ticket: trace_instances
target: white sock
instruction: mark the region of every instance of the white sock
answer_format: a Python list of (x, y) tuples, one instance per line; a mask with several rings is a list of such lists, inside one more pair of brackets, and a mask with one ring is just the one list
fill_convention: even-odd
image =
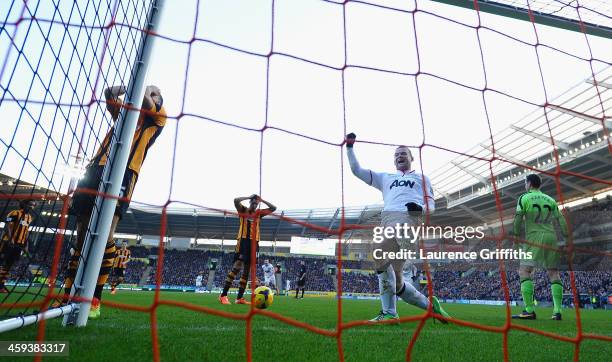
[(413, 285), (405, 281), (404, 280), (404, 285), (397, 294), (401, 299), (410, 304), (418, 307), (422, 309), (427, 309), (429, 304), (428, 298), (421, 293), (415, 289)]
[(378, 273), (380, 295), (383, 313), (395, 315), (397, 314), (396, 309), (395, 284), (395, 275), (393, 271), (393, 268), (389, 265), (386, 271)]

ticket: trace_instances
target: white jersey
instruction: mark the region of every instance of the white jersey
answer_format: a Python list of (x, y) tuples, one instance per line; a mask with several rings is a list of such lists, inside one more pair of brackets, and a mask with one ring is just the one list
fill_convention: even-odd
[(268, 278), (273, 277), (274, 273), (274, 269), (273, 265), (268, 263), (269, 264), (264, 264), (263, 263), (262, 268), (264, 275), (264, 277)]
[(433, 191), (431, 184), (428, 177), (414, 171), (404, 172), (399, 171), (395, 174), (375, 172), (367, 169), (362, 169), (356, 159), (353, 148), (348, 148), (347, 151), (352, 172), (359, 178), (367, 184), (376, 188), (381, 191), (383, 195), (384, 205), (383, 211), (396, 211), (407, 212), (407, 203), (415, 203), (422, 207), (425, 213), (427, 203), (430, 214), (434, 211), (435, 205)]
[(201, 286), (202, 284), (203, 276), (199, 275), (196, 278), (196, 286)]

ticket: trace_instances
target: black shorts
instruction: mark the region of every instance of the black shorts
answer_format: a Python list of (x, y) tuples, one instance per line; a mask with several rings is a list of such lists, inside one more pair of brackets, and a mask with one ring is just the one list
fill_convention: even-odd
[(23, 248), (21, 245), (14, 244), (11, 246), (8, 241), (0, 241), (0, 265), (7, 266), (11, 266), (18, 261), (21, 255)]
[[(127, 198), (127, 200), (118, 200), (115, 213), (120, 219), (127, 210), (129, 206), (131, 197), (138, 178), (138, 174), (128, 168), (125, 172), (121, 187), (120, 198)], [(72, 215), (78, 216), (83, 215), (90, 215), (95, 205), (96, 194), (79, 192), (74, 194), (69, 212)], [(102, 178), (104, 166), (95, 165), (87, 168), (84, 177), (78, 183), (77, 188), (92, 190), (99, 190), (99, 185)]]
[(125, 272), (125, 268), (119, 268), (117, 267), (113, 269), (113, 276), (118, 277), (124, 277)]
[[(251, 259), (251, 246), (252, 242), (251, 239), (242, 238), (237, 244), (235, 249), (234, 262), (240, 260), (246, 263), (250, 263)], [(258, 254), (259, 245), (257, 245), (256, 254), (256, 259)]]
[(297, 285), (298, 288), (304, 288), (305, 286), (306, 281), (304, 280), (298, 280)]

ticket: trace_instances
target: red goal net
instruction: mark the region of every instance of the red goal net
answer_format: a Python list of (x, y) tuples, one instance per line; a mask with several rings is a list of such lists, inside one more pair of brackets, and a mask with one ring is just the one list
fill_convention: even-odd
[[(0, 275), (7, 294), (0, 294), (0, 311), (6, 320), (45, 312), (61, 294), (69, 257), (76, 251), (76, 221), (67, 211), (75, 191), (95, 193), (99, 190), (75, 190), (77, 182), (114, 124), (103, 96), (104, 88), (128, 84), (138, 63), (138, 45), (145, 35), (157, 39), (149, 63), (148, 83), (161, 87), (168, 116), (165, 129), (147, 156), (129, 210), (117, 229), (120, 234), (136, 234), (142, 210), (155, 210), (147, 221), (157, 228), (158, 245), (152, 280), (155, 290), (153, 304), (141, 306), (103, 300), (105, 306), (149, 314), (154, 359), (160, 356), (157, 315), (160, 306), (169, 306), (246, 322), (246, 359), (252, 360), (254, 316), (260, 315), (337, 340), (338, 359), (344, 360), (343, 332), (369, 322), (343, 318), (344, 262), (350, 242), (373, 223), (347, 212), (353, 206), (380, 202), (379, 193), (366, 193), (351, 174), (345, 155), (345, 135), (353, 131), (359, 136), (356, 146), (364, 164), (382, 168), (389, 166), (393, 147), (407, 144), (415, 156), (415, 170), (431, 177), (438, 210), (425, 223), (481, 223), (492, 227), (481, 245), (424, 246), (433, 250), (471, 250), (529, 244), (525, 239), (508, 237), (520, 186), (528, 172), (542, 175), (550, 195), (575, 213), (566, 212), (572, 234), (558, 250), (566, 256), (565, 291), (571, 294), (571, 305), (581, 305), (578, 273), (610, 271), (609, 200), (585, 207), (583, 200), (611, 190), (612, 69), (610, 8), (596, 1), (334, 1), (330, 0), (204, 1), (167, 4), (156, 33), (147, 32), (147, 14), (157, 1), (55, 1), (47, 2), (9, 1), (0, 9), (0, 118), (0, 216), (8, 229), (7, 215), (25, 200), (36, 200), (23, 249), (10, 255), (3, 248)], [(223, 201), (252, 189), (266, 199), (292, 200), (292, 205), (281, 210), (337, 206), (338, 214), (324, 220), (310, 214), (298, 217), (278, 211), (269, 217), (297, 236), (336, 237), (337, 324), (334, 329), (324, 329), (274, 312), (251, 307), (245, 315), (166, 298), (160, 291), (170, 267), (165, 261), (167, 237), (186, 237), (182, 231), (211, 227), (233, 235), (237, 213)], [(507, 276), (517, 265), (499, 260), (492, 276), (506, 311), (504, 326), (483, 325), (459, 318), (448, 319), (451, 324), (500, 334), (503, 339), (503, 357), (509, 359), (508, 333), (517, 329), (575, 345), (574, 360), (579, 360), (581, 344), (586, 340), (612, 341), (612, 336), (583, 331), (579, 308), (574, 308), (577, 334), (569, 336), (528, 327), (511, 321), (511, 304), (518, 299), (516, 278)], [(215, 215), (223, 227), (196, 224), (178, 227), (175, 205), (198, 217), (198, 211)], [(421, 314), (402, 317), (399, 321), (418, 325), (406, 345), (406, 359), (410, 360), (422, 328), (435, 313), (430, 309)], [(429, 263), (422, 264), (429, 296), (443, 292)], [(266, 230), (262, 223), (261, 235), (276, 235), (282, 226)], [(257, 265), (251, 264), (250, 283), (256, 285)], [(40, 341), (45, 340), (45, 320), (38, 324)], [(138, 265), (139, 280), (147, 266)]]

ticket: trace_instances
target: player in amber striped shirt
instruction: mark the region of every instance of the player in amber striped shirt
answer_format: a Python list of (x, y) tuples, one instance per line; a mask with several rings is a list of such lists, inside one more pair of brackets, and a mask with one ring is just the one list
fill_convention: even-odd
[(24, 251), (27, 252), (29, 227), (33, 219), (31, 212), (35, 208), (36, 204), (34, 200), (24, 200), (19, 203), (19, 209), (11, 211), (7, 216), (5, 220), (5, 224), (0, 241), (0, 293), (7, 293), (8, 291), (5, 286), (6, 278), (7, 280), (12, 265), (16, 263)]
[[(100, 316), (99, 302), (101, 298), (103, 288), (107, 281), (112, 268), (115, 250), (114, 237), (114, 231), (123, 214), (127, 211), (137, 179), (149, 149), (161, 133), (166, 123), (166, 112), (163, 106), (163, 99), (159, 88), (151, 85), (146, 88), (142, 103), (142, 107), (132, 143), (127, 167), (124, 174), (120, 195), (110, 229), (107, 245), (91, 307), (90, 318), (94, 319)], [(114, 129), (110, 129), (96, 154), (87, 167), (84, 178), (78, 183), (77, 190), (73, 198), (70, 213), (77, 217), (77, 247), (75, 253), (71, 256), (65, 281), (65, 293), (62, 301), (52, 304), (58, 306), (68, 300), (77, 269), (90, 217), (95, 204), (96, 195), (80, 192), (85, 190), (94, 191), (98, 190), (107, 161)], [(119, 98), (127, 92), (123, 86), (114, 86), (106, 89), (105, 94), (107, 109), (115, 122), (118, 118), (123, 101)]]
[(113, 276), (113, 280), (111, 284), (111, 294), (116, 294), (116, 287), (124, 281), (125, 270), (130, 259), (131, 253), (129, 249), (127, 249), (127, 244), (125, 241), (122, 245), (121, 249), (117, 249), (115, 254), (113, 266), (113, 270), (112, 274)]
[[(247, 197), (234, 198), (234, 204), (239, 214), (239, 227), (234, 259), (232, 268), (226, 278), (223, 291), (219, 298), (220, 304), (231, 304), (227, 296), (229, 290), (236, 276), (242, 271), (242, 275), (239, 282), (239, 287), (236, 304), (251, 304), (243, 298), (249, 276), (250, 269), (252, 244), (257, 247), (256, 254), (257, 252), (260, 235), (260, 222), (261, 218), (275, 211), (276, 207), (267, 201), (263, 200), (258, 195), (254, 194)], [(261, 210), (257, 214), (257, 208), (260, 201), (269, 207)], [(249, 200), (249, 208), (243, 206), (241, 202)]]

